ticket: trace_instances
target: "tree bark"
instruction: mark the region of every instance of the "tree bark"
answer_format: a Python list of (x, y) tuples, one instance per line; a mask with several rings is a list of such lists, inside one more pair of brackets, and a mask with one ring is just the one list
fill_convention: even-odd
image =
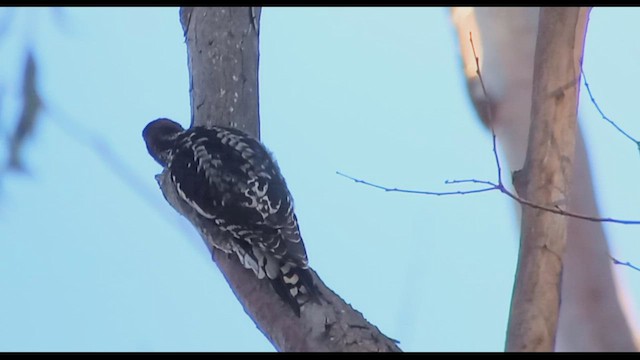
[[(280, 299), (266, 279), (260, 280), (251, 271), (244, 268), (234, 256), (230, 256), (212, 247), (212, 239), (222, 234), (179, 198), (165, 170), (157, 179), (165, 197), (172, 207), (191, 222), (201, 235), (210, 250), (212, 257), (246, 312), (278, 351), (400, 351), (395, 342), (384, 335), (373, 325), (326, 286), (313, 271), (314, 279), (323, 298), (320, 304), (308, 303), (303, 306), (300, 318)], [(214, 125), (238, 128), (258, 138), (259, 134), (258, 90), (258, 50), (260, 9), (243, 7), (193, 8), (184, 7), (180, 12), (180, 18), (186, 38), (190, 75), (192, 126), (209, 126)]]
[[(534, 75), (530, 130), (527, 154), (520, 181), (514, 182), (526, 184), (518, 192), (530, 201), (546, 206), (567, 208), (569, 199), (569, 185), (572, 173), (575, 148), (576, 126), (580, 73), (589, 8), (541, 8), (534, 65)], [(567, 228), (567, 217), (525, 206), (523, 210), (520, 250), (506, 342), (506, 351), (550, 351), (554, 349), (560, 303), (560, 290), (563, 256), (566, 244)]]

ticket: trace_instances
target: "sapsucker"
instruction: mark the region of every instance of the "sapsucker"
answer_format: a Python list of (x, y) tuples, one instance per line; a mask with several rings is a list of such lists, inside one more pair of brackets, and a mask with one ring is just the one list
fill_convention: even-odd
[(214, 239), (213, 246), (227, 253), (235, 253), (244, 267), (253, 271), (259, 279), (268, 278), (276, 292), (292, 309), (299, 317), (301, 305), (318, 296), (308, 265), (308, 259), (293, 206), (293, 200), (277, 164), (270, 153), (260, 141), (237, 129), (214, 126), (210, 127), (193, 127), (185, 130), (180, 124), (165, 118), (160, 118), (149, 123), (142, 132), (150, 155), (161, 165), (168, 170), (171, 181), (180, 197), (195, 210), (202, 220), (221, 230), (227, 239)]

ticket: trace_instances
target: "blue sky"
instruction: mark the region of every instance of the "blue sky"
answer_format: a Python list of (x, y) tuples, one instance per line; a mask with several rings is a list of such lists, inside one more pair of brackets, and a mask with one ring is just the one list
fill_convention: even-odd
[[(388, 193), (356, 184), (334, 174), (337, 170), (387, 186), (441, 191), (453, 189), (445, 179), (495, 179), (490, 135), (476, 118), (466, 92), (454, 31), (445, 8), (264, 8), (261, 22), (260, 97), (262, 140), (274, 152), (296, 202), (296, 208), (311, 265), (327, 284), (407, 351), (501, 351), (503, 347), (519, 237), (511, 200), (498, 193), (443, 197)], [(147, 154), (140, 131), (153, 118), (168, 117), (188, 125), (190, 116), (186, 51), (177, 8), (65, 8), (63, 28), (57, 26), (49, 9), (27, 8), (14, 12), (15, 20), (0, 41), (0, 89), (6, 96), (0, 107), (0, 128), (4, 136), (20, 104), (19, 81), (26, 42), (34, 45), (46, 109), (25, 155), (29, 172), (2, 178), (0, 191), (0, 350), (191, 351), (274, 351), (234, 297), (195, 231), (165, 203), (153, 177), (162, 169)], [(607, 114), (634, 136), (640, 137), (640, 125), (635, 121), (640, 51), (635, 29), (640, 9), (596, 8), (591, 13), (584, 66), (594, 94)], [(584, 96), (579, 112), (593, 166), (600, 208), (605, 216), (638, 219), (640, 161), (637, 148), (602, 120)], [(640, 264), (639, 226), (605, 225), (614, 256)], [(640, 274), (622, 266), (615, 269), (629, 288), (631, 306), (637, 309), (640, 299)]]

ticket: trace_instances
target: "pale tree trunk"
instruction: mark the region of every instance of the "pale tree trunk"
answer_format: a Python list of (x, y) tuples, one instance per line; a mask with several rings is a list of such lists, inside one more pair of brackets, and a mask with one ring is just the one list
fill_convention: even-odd
[[(191, 93), (192, 126), (220, 125), (238, 128), (259, 138), (258, 87), (258, 49), (260, 8), (236, 7), (220, 8), (181, 8), (180, 17), (186, 39), (189, 62)], [(212, 253), (212, 257), (246, 312), (278, 351), (400, 351), (395, 342), (384, 335), (325, 285), (314, 272), (314, 279), (323, 298), (322, 304), (308, 303), (303, 306), (301, 317), (297, 317), (278, 296), (266, 279), (260, 280), (249, 270), (245, 269), (234, 256), (228, 256), (211, 246), (213, 237), (220, 236), (217, 230), (201, 218), (178, 197), (165, 172), (157, 177), (163, 193), (168, 202), (194, 225)]]
[[(454, 8), (451, 15), (458, 34), (463, 62), (471, 97), (484, 123), (493, 128), (512, 172), (524, 168), (531, 123), (534, 76), (534, 60), (536, 56), (536, 41), (538, 34), (539, 8)], [(548, 327), (554, 320), (534, 316), (528, 320), (537, 319), (540, 323), (525, 323), (530, 327), (522, 331), (540, 331), (541, 342), (537, 344), (518, 344), (513, 340), (517, 333), (511, 333), (510, 350), (550, 350), (555, 341), (555, 351), (637, 351), (631, 329), (628, 325), (616, 290), (611, 261), (608, 256), (608, 247), (601, 224), (568, 218), (557, 234), (562, 239), (566, 233), (566, 249), (562, 257), (562, 246), (550, 249), (557, 254), (547, 254), (549, 262), (539, 272), (562, 272), (561, 303), (557, 331)], [(578, 128), (575, 140), (575, 155), (572, 168), (573, 174), (568, 184), (569, 196), (556, 194), (555, 200), (568, 199), (568, 210), (576, 213), (599, 216), (594, 196), (589, 164), (582, 135)], [(473, 33), (474, 44), (480, 60), (482, 74), (490, 99), (484, 95), (476, 75), (476, 66), (469, 40), (469, 32)], [(548, 307), (559, 300), (548, 293), (554, 293), (552, 284), (546, 283), (549, 287), (538, 294), (552, 297), (546, 299)], [(584, 39), (584, 34), (576, 33), (574, 39), (564, 44), (566, 48)], [(545, 45), (560, 33), (546, 33)], [(520, 196), (533, 196), (528, 190), (521, 190)], [(574, 32), (584, 25), (573, 21)], [(564, 88), (565, 95), (578, 89)], [(568, 80), (573, 74), (558, 74)], [(567, 204), (553, 203), (563, 208)], [(575, 55), (567, 51), (564, 56)], [(555, 221), (563, 221), (549, 215)], [(513, 325), (509, 331), (516, 331)], [(523, 281), (522, 274), (517, 279)], [(487, 116), (491, 111), (492, 119)]]

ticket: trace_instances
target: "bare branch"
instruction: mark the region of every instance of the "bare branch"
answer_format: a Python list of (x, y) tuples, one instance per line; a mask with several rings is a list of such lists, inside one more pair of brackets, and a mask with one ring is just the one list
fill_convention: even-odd
[(381, 333), (378, 328), (366, 321), (362, 315), (345, 302), (325, 285), (314, 271), (312, 271), (315, 283), (324, 300), (323, 304), (306, 303), (299, 319), (280, 298), (276, 295), (268, 281), (258, 279), (251, 271), (244, 268), (235, 256), (230, 256), (213, 247), (214, 237), (225, 236), (219, 229), (202, 219), (193, 208), (184, 202), (177, 193), (175, 187), (171, 185), (169, 174), (166, 170), (156, 177), (166, 199), (175, 210), (189, 220), (199, 232), (210, 251), (213, 259), (247, 313), (256, 324), (259, 329), (278, 351), (365, 351), (369, 352), (392, 351), (400, 351), (394, 341)]
[(628, 262), (623, 262), (609, 255), (609, 256), (615, 265), (620, 265), (629, 267), (634, 270), (639, 271), (640, 271), (640, 267), (638, 267), (627, 261)]
[[(408, 193), (424, 195), (444, 196), (449, 195), (463, 195), (482, 192), (496, 190), (495, 184), (488, 182), (484, 182), (493, 186), (489, 188), (466, 191), (438, 192), (425, 191), (419, 190), (412, 190), (396, 188), (390, 188), (379, 185), (360, 179), (355, 178), (336, 170), (336, 174), (347, 178), (355, 182), (383, 190), (387, 192), (393, 192)], [(457, 183), (462, 181), (455, 181), (449, 183)], [(480, 181), (473, 180), (473, 182), (479, 183)]]
[[(476, 73), (480, 82), (484, 95), (488, 102), (489, 98), (485, 85), (480, 69), (479, 61), (473, 40), (472, 34), (470, 31), (469, 35), (469, 39), (472, 49), (473, 54), (475, 59), (476, 67)], [(498, 174), (498, 184), (502, 185), (502, 171), (497, 151), (496, 140), (496, 135), (492, 125), (491, 127), (493, 147), (493, 152)], [(493, 125), (493, 118), (492, 107), (488, 105), (487, 109), (488, 123)]]
[(628, 220), (606, 217), (597, 217), (580, 214), (564, 210), (558, 206), (554, 207), (544, 206), (525, 199), (510, 191), (502, 184), (486, 180), (470, 179), (462, 179), (446, 180), (444, 184), (455, 184), (470, 183), (486, 185), (489, 187), (484, 188), (469, 190), (451, 191), (443, 192), (387, 187), (348, 175), (336, 170), (336, 174), (344, 177), (358, 183), (388, 192), (406, 193), (422, 195), (437, 196), (464, 195), (492, 191), (498, 191), (506, 195), (522, 205), (556, 214), (593, 222), (607, 222), (628, 225), (640, 225), (640, 220)]
[[(469, 39), (472, 49), (473, 55), (475, 60), (476, 68), (476, 74), (479, 80), (485, 97), (489, 104), (489, 98), (483, 78), (480, 70), (479, 59), (473, 41), (472, 33), (469, 31)], [(486, 110), (488, 119), (490, 124), (492, 124), (493, 116), (492, 110), (493, 112), (492, 106), (487, 106)], [(494, 134), (494, 142), (495, 140), (495, 132)], [(493, 134), (493, 128), (492, 131)]]
[(632, 141), (636, 144), (639, 149), (640, 147), (640, 142), (621, 128), (603, 112), (593, 95), (585, 74), (583, 69), (581, 69), (581, 72), (586, 89), (592, 103), (603, 119), (613, 126), (614, 128), (627, 138)]

